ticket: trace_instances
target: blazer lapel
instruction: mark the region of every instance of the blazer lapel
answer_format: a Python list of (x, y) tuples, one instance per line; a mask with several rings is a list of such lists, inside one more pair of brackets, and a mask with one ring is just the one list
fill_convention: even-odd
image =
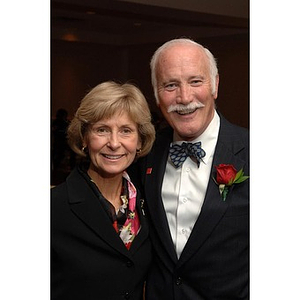
[[(145, 189), (148, 201), (147, 200), (147, 205), (150, 212), (152, 222), (152, 226), (155, 228), (155, 232), (160, 239), (162, 243), (165, 247), (166, 251), (174, 262), (177, 262), (177, 256), (174, 247), (168, 223), (161, 196), (161, 189), (169, 151), (169, 145), (173, 136), (169, 134), (169, 135), (157, 138), (155, 150), (155, 155), (152, 153), (148, 156), (147, 163), (145, 170)], [(158, 157), (160, 159), (155, 159)]]
[(71, 176), (67, 179), (67, 183), (69, 198), (69, 202), (71, 210), (76, 214), (78, 218), (93, 230), (99, 237), (116, 250), (122, 254), (126, 256), (130, 256), (130, 252), (126, 248), (122, 241), (118, 236), (115, 231), (107, 215), (97, 197), (91, 189), (87, 185), (81, 175), (77, 171), (69, 175)]
[[(178, 266), (182, 265), (185, 262), (198, 250), (208, 237), (225, 213), (230, 202), (230, 192), (228, 195), (226, 201), (223, 201), (219, 192), (218, 186), (212, 178), (216, 176), (215, 167), (220, 164), (233, 164), (238, 171), (245, 166), (245, 162), (239, 159), (235, 154), (242, 150), (245, 146), (239, 142), (230, 142), (231, 136), (226, 134), (226, 125), (220, 133), (219, 140), (216, 147), (211, 173), (203, 206), (202, 207), (201, 212), (195, 224), (189, 239), (180, 257)], [(228, 139), (229, 141), (230, 147), (228, 147)]]
[(138, 234), (135, 238), (133, 243), (129, 250), (132, 254), (136, 252), (147, 238), (149, 237), (149, 230), (148, 221), (147, 223), (144, 214), (144, 207), (143, 209), (144, 204), (144, 200), (142, 199), (140, 199), (140, 194), (138, 191), (137, 200), (137, 210), (138, 210), (141, 227), (141, 228)]

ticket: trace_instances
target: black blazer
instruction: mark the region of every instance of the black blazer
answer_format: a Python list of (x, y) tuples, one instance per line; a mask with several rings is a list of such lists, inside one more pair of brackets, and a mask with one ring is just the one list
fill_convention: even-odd
[(150, 233), (155, 254), (154, 261), (147, 280), (146, 300), (174, 299), (187, 300), (248, 299), (249, 257), (249, 179), (234, 186), (228, 195), (225, 202), (221, 198), (217, 185), (212, 178), (215, 174), (214, 166), (221, 164), (233, 164), (237, 170), (244, 169), (245, 175), (249, 175), (248, 154), (248, 131), (229, 123), (221, 115), (220, 131), (216, 147), (211, 174), (203, 206), (200, 214), (179, 260), (176, 255), (161, 197), (161, 189), (168, 156), (169, 145), (172, 140), (173, 132), (170, 128), (166, 129), (157, 138), (151, 153), (139, 166), (142, 170), (142, 183), (146, 197), (147, 209), (150, 215), (151, 227)]
[(135, 238), (129, 252), (115, 231), (108, 216), (99, 200), (79, 171), (75, 169), (64, 183), (52, 189), (51, 214), (51, 299), (56, 300), (92, 300), (142, 299), (143, 286), (151, 259), (151, 246), (148, 236), (149, 229), (145, 218), (141, 210), (139, 192), (137, 199), (137, 206), (141, 223), (141, 230)]

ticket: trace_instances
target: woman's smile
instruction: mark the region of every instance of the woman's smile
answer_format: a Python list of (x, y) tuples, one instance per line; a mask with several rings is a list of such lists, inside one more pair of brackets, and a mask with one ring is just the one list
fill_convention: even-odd
[(102, 156), (107, 159), (112, 160), (118, 160), (124, 157), (125, 155), (126, 154), (115, 155), (117, 154), (112, 155), (114, 154), (107, 154), (101, 153)]

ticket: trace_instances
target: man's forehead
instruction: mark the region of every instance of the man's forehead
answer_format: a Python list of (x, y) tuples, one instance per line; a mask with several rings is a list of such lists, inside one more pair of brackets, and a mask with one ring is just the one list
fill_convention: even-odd
[(201, 48), (194, 45), (175, 45), (168, 48), (163, 51), (160, 55), (158, 61), (157, 67), (159, 68), (160, 66), (165, 68), (166, 66), (181, 67), (187, 64), (191, 64), (204, 65), (208, 63), (207, 57), (205, 53)]

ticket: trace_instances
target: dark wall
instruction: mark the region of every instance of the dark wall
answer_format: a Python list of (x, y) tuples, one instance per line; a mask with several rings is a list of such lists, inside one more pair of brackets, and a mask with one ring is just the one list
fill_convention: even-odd
[(52, 101), (52, 116), (55, 116), (55, 112), (60, 108), (66, 108), (71, 118), (78, 107), (80, 101), (89, 90), (99, 83), (108, 80), (117, 80), (124, 81), (127, 77), (127, 61), (126, 52), (122, 48), (104, 45), (85, 43), (67, 42), (52, 40), (51, 63), (51, 85), (52, 93), (51, 97)]
[[(138, 85), (144, 94), (148, 101), (152, 111), (158, 111), (155, 103), (151, 85), (149, 62), (154, 51), (160, 44), (152, 44), (132, 46), (113, 46), (85, 43), (67, 42), (52, 40), (51, 62), (52, 70), (51, 74), (52, 84), (52, 115), (55, 116), (55, 112), (60, 108), (68, 109), (70, 119), (78, 107), (80, 101), (87, 91), (102, 81), (111, 80), (115, 80), (123, 82), (130, 81)], [(218, 37), (201, 39), (193, 38), (198, 42), (209, 48), (217, 59), (219, 68), (220, 78), (219, 95), (216, 103), (218, 108), (227, 119), (232, 122), (245, 127), (249, 127), (249, 46), (248, 35), (240, 35), (236, 36)]]
[(244, 127), (249, 127), (249, 44), (248, 35), (243, 35), (241, 36), (234, 36), (208, 40), (207, 45), (217, 59), (220, 78), (218, 99), (216, 100), (217, 107), (224, 116), (230, 121)]

